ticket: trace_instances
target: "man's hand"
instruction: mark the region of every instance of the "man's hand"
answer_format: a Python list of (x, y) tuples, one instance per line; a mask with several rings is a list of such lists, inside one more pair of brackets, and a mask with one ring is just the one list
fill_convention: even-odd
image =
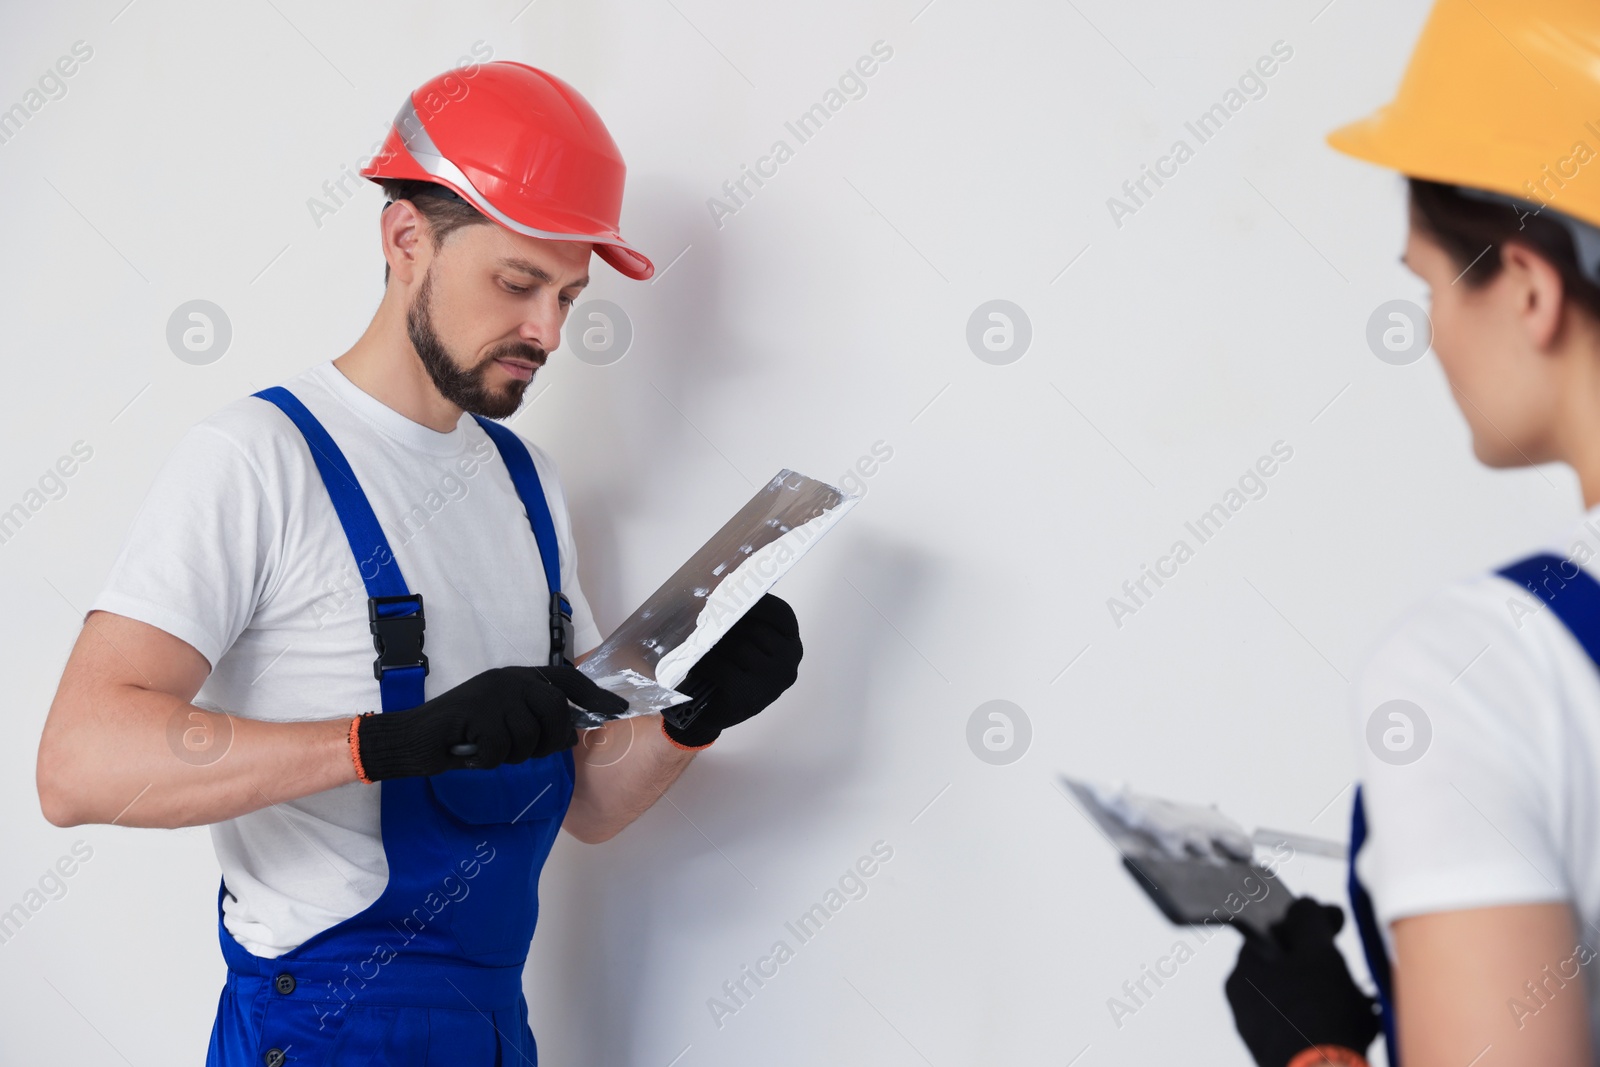
[(1247, 937), (1225, 987), (1237, 1029), (1259, 1067), (1284, 1067), (1302, 1052), (1314, 1046), (1336, 1046), (1363, 1056), (1381, 1028), (1375, 1001), (1357, 988), (1333, 939), (1344, 923), (1343, 910), (1303, 896), (1292, 903), (1285, 917), (1273, 926), (1273, 942)]
[(683, 749), (700, 749), (711, 745), (725, 728), (742, 722), (763, 710), (794, 683), (803, 651), (794, 612), (784, 600), (767, 593), (691, 668), (677, 690), (694, 698), (690, 704), (666, 710), (662, 727), (668, 739)]
[[(614, 716), (627, 709), (626, 699), (599, 688), (575, 667), (506, 666), (485, 671), (419, 706), (403, 711), (358, 716), (352, 724), (352, 747), (362, 779), (369, 782), (408, 776), (425, 776), (462, 768), (488, 768), (545, 756), (573, 747), (578, 741), (568, 702), (600, 715)], [(476, 745), (476, 752), (468, 757), (451, 754), (453, 745)]]
[(759, 600), (688, 673), (679, 690), (695, 698), (688, 704), (668, 709), (659, 731), (646, 717), (617, 720), (585, 733), (575, 757), (576, 780), (573, 797), (562, 826), (587, 844), (609, 840), (645, 812), (685, 769), (696, 751), (710, 744), (723, 729), (759, 713), (794, 682), (802, 652), (794, 611), (781, 599), (768, 595)]

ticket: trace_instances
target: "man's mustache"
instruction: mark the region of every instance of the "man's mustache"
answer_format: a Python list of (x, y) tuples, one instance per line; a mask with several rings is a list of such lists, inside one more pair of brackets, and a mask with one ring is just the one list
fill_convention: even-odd
[(539, 346), (529, 343), (518, 343), (512, 342), (490, 351), (489, 360), (506, 359), (519, 360), (541, 366), (547, 361), (547, 352)]

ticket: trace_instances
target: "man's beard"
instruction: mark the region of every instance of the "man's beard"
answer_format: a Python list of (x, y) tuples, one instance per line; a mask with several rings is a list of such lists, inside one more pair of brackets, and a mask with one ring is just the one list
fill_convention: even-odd
[(496, 389), (486, 385), (486, 378), (497, 358), (519, 359), (542, 365), (547, 355), (539, 346), (528, 343), (509, 342), (496, 348), (476, 367), (463, 369), (450, 354), (435, 331), (431, 319), (431, 269), (430, 265), (407, 312), (407, 328), (409, 339), (438, 391), (447, 400), (464, 411), (494, 419), (502, 419), (518, 411), (528, 383), (514, 378), (502, 388)]

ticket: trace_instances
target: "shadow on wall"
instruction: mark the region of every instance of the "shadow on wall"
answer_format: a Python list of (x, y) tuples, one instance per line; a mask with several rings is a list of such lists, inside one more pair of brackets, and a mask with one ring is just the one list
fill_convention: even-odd
[[(615, 396), (591, 407), (584, 431), (592, 440), (610, 443), (612, 458), (587, 465), (584, 479), (566, 486), (581, 563), (581, 580), (602, 633), (608, 633), (637, 607), (637, 601), (603, 576), (625, 573), (617, 530), (644, 527), (690, 505), (723, 499), (724, 494), (697, 490), (660, 475), (685, 465), (676, 458), (701, 455), (707, 446), (698, 431), (656, 393), (658, 387), (680, 407), (698, 391), (735, 382), (748, 350), (736, 348), (724, 334), (721, 245), (702, 231), (699, 194), (694, 188), (668, 178), (646, 175), (629, 179), (628, 218), (662, 220), (644, 243), (633, 235), (656, 265), (656, 280), (641, 282), (615, 278), (609, 290), (634, 323), (634, 345), (608, 378)], [(590, 273), (612, 271), (596, 257)], [(728, 470), (728, 488), (745, 484)], [(671, 261), (690, 244), (694, 247), (674, 266)], [(723, 517), (713, 509), (711, 516), (719, 525)]]
[[(734, 333), (736, 317), (728, 313), (729, 298), (724, 286), (728, 271), (728, 242), (706, 227), (703, 203), (707, 191), (662, 175), (643, 175), (628, 186), (629, 217), (655, 221), (649, 240), (657, 277), (622, 290), (636, 301), (650, 321), (653, 346), (649, 358), (657, 383), (664, 386), (668, 378), (688, 392), (722, 383), (736, 383), (742, 371), (761, 361), (761, 345), (742, 342)], [(698, 436), (686, 425), (684, 429), (699, 443)]]
[[(835, 532), (833, 567), (796, 572), (780, 591), (796, 608), (806, 652), (797, 685), (761, 717), (738, 728), (739, 738), (698, 758), (664, 799), (615, 840), (594, 848), (562, 838), (544, 879), (542, 918), (534, 952), (537, 996), (529, 995), (542, 1051), (554, 1062), (665, 1063), (689, 1044), (715, 1040), (705, 1002), (753, 949), (765, 948), (779, 933), (794, 896), (777, 875), (849, 798), (858, 795), (876, 771), (862, 740), (872, 735), (874, 662), (907, 654), (901, 641), (843, 579), (844, 574), (873, 574), (873, 601), (893, 619), (913, 615), (931, 565), (888, 538), (845, 531)], [(695, 979), (710, 964), (686, 957), (698, 945), (719, 943), (729, 930), (748, 931), (714, 982)], [(818, 880), (830, 870), (833, 857), (818, 858)], [(829, 555), (824, 547), (810, 562), (822, 563)], [(784, 863), (762, 862), (781, 853)]]

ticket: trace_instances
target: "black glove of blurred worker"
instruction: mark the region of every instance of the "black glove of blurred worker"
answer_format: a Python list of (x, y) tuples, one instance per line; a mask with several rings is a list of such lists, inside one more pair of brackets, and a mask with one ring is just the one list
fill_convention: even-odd
[[(351, 748), (361, 780), (371, 782), (407, 776), (426, 776), (461, 768), (489, 768), (541, 757), (573, 747), (578, 740), (567, 701), (608, 718), (626, 710), (627, 699), (603, 690), (574, 667), (507, 666), (487, 670), (410, 710), (358, 716), (351, 726)], [(476, 752), (469, 756), (452, 755), (453, 745), (476, 744)]]
[(677, 690), (693, 698), (690, 703), (667, 709), (663, 717), (663, 729), (668, 739), (682, 748), (699, 749), (712, 744), (724, 729), (749, 719), (767, 707), (795, 682), (802, 651), (796, 616), (788, 604), (772, 594), (764, 594), (689, 671)]
[(1300, 1052), (1313, 1046), (1337, 1046), (1363, 1055), (1382, 1027), (1375, 1002), (1356, 986), (1333, 939), (1345, 922), (1342, 909), (1303, 896), (1292, 903), (1285, 917), (1272, 927), (1272, 943), (1247, 936), (1225, 988), (1238, 1031), (1259, 1067), (1284, 1067)]

